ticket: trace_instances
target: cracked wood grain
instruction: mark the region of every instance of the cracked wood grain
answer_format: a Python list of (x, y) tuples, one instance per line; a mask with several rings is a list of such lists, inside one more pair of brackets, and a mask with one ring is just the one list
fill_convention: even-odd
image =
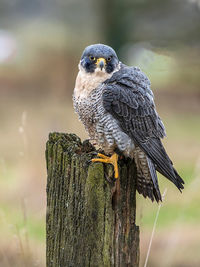
[(95, 156), (95, 148), (87, 141), (81, 142), (80, 138), (73, 134), (51, 133), (46, 147), (47, 177), (47, 203), (46, 226), (46, 257), (47, 267), (70, 267), (81, 266), (100, 267), (104, 266), (108, 267), (139, 266), (139, 229), (135, 224), (136, 203), (135, 196), (135, 174), (136, 176), (135, 164), (130, 160), (119, 160), (120, 179), (115, 182), (111, 182), (112, 178), (113, 170), (112, 166), (99, 163), (91, 163), (91, 159)]

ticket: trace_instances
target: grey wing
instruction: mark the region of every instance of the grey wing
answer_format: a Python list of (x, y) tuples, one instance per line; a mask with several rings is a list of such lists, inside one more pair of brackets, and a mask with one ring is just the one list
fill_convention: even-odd
[(175, 169), (162, 144), (160, 138), (165, 137), (165, 130), (162, 122), (156, 111), (152, 92), (150, 88), (150, 83), (147, 77), (137, 68), (133, 68), (122, 66), (122, 69), (114, 74), (111, 79), (106, 81), (106, 85), (102, 96), (104, 108), (118, 121), (121, 128), (144, 152), (153, 163), (157, 171), (158, 171), (175, 184), (179, 190), (183, 189), (184, 182)]

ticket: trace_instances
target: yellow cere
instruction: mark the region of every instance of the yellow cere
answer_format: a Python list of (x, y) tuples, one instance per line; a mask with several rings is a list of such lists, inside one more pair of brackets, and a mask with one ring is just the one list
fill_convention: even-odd
[(104, 65), (106, 65), (106, 61), (105, 58), (98, 58), (96, 62), (96, 65), (99, 65), (102, 60), (104, 63)]

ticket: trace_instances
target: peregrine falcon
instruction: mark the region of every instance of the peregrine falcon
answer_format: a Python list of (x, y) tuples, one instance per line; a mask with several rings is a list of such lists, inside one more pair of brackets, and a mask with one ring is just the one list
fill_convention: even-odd
[(114, 167), (115, 178), (119, 178), (118, 163), (117, 165), (119, 151), (126, 157), (134, 158), (137, 169), (137, 178), (136, 185), (137, 191), (145, 197), (149, 197), (153, 201), (162, 201), (161, 193), (159, 189), (156, 171), (160, 172), (164, 176), (176, 185), (181, 192), (184, 182), (175, 169), (162, 144), (161, 140), (166, 134), (164, 125), (157, 112), (155, 106), (153, 93), (150, 88), (150, 81), (142, 71), (137, 67), (129, 67), (119, 61), (115, 51), (111, 47), (101, 44), (93, 44), (84, 49), (79, 65), (79, 71), (76, 80), (73, 97), (74, 108), (83, 124), (91, 139), (95, 141), (104, 151), (108, 155), (98, 154), (98, 158), (91, 160), (95, 162), (111, 163)]

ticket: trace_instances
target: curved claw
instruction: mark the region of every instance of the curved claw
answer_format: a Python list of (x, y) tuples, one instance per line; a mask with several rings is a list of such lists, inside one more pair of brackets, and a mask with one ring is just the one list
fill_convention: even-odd
[(118, 163), (117, 165), (118, 159), (118, 155), (115, 153), (110, 157), (104, 155), (100, 153), (98, 153), (98, 156), (101, 158), (98, 158), (92, 159), (92, 162), (96, 162), (109, 163), (113, 165), (114, 167), (115, 178), (117, 179), (119, 176)]

